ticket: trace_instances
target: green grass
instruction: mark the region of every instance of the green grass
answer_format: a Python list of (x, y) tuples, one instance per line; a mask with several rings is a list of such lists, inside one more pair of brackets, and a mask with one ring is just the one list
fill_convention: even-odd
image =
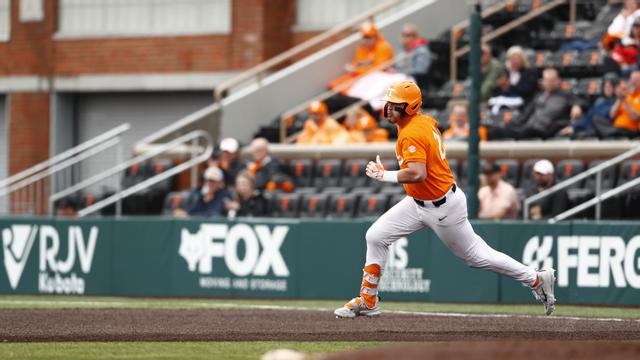
[(103, 359), (219, 359), (240, 360), (259, 359), (261, 355), (271, 350), (285, 348), (303, 352), (307, 354), (318, 354), (349, 350), (355, 350), (367, 347), (378, 346), (384, 346), (386, 343), (374, 342), (64, 342), (60, 343), (12, 343), (0, 345), (0, 359), (94, 359), (98, 358)]
[[(247, 309), (280, 307), (308, 309), (317, 309), (329, 311), (342, 305), (344, 301), (322, 300), (240, 300), (234, 299), (148, 298), (102, 297), (54, 296), (0, 296), (0, 309), (23, 309), (90, 308), (165, 309), (209, 309), (213, 310), (234, 309)], [(388, 302), (384, 301), (382, 305), (382, 310), (390, 310), (424, 312), (443, 312), (489, 314), (509, 314), (540, 315), (542, 311), (542, 305), (538, 303), (526, 305), (481, 304)], [(595, 307), (591, 306), (563, 305), (557, 304), (556, 316), (568, 316), (614, 318), (640, 318), (640, 308)]]

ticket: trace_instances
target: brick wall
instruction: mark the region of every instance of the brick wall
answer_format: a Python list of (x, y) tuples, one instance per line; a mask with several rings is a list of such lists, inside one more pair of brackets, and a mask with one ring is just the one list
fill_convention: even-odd
[(9, 95), (9, 132), (10, 136), (9, 143), (10, 153), (9, 170), (10, 174), (14, 174), (32, 165), (45, 160), (49, 157), (50, 93), (40, 92), (28, 92), (22, 93), (14, 92)]

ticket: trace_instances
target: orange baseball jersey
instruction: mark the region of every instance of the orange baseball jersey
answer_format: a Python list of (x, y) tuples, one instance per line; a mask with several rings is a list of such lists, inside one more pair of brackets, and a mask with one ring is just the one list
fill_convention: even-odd
[(443, 140), (434, 118), (420, 114), (411, 119), (407, 124), (399, 128), (395, 152), (401, 169), (407, 168), (409, 162), (418, 162), (426, 164), (427, 175), (425, 181), (418, 183), (408, 183), (403, 185), (407, 195), (420, 200), (434, 200), (440, 198), (447, 193), (454, 183), (454, 178), (449, 167), (445, 152)]

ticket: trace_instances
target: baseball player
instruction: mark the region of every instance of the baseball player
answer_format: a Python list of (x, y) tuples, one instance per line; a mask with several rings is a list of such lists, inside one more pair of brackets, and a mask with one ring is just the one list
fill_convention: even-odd
[(380, 314), (378, 303), (378, 286), (386, 264), (389, 247), (393, 242), (426, 227), (431, 228), (445, 245), (459, 258), (471, 267), (487, 269), (508, 276), (530, 287), (535, 295), (544, 305), (546, 315), (550, 315), (555, 310), (554, 283), (554, 268), (537, 271), (488, 246), (482, 238), (476, 234), (468, 220), (466, 198), (462, 190), (456, 186), (446, 158), (444, 144), (435, 119), (419, 113), (422, 101), (421, 91), (417, 85), (409, 80), (395, 83), (388, 89), (385, 97), (384, 116), (399, 128), (395, 151), (400, 167), (399, 171), (385, 170), (378, 156), (375, 162), (370, 161), (366, 168), (366, 174), (375, 180), (403, 184), (407, 196), (380, 217), (366, 232), (367, 250), (360, 295), (333, 312), (338, 318), (353, 318), (357, 316), (375, 316)]

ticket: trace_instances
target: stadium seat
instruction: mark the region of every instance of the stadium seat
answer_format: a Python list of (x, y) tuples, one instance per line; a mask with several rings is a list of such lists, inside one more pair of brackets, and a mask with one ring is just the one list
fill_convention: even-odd
[(182, 191), (178, 192), (172, 192), (168, 193), (165, 197), (164, 202), (162, 213), (164, 215), (173, 215), (174, 210), (179, 209), (187, 209), (191, 204), (193, 200), (191, 191)]
[(357, 205), (357, 197), (353, 194), (334, 194), (329, 197), (328, 205), (327, 218), (353, 218)]
[(515, 159), (498, 159), (494, 161), (500, 168), (501, 173), (503, 180), (515, 187), (518, 187), (518, 182), (520, 178), (520, 166), (519, 162)]
[(561, 79), (560, 86), (561, 89), (570, 94), (575, 94), (578, 83), (578, 80), (574, 78), (567, 78), (565, 79)]
[(604, 71), (604, 65), (605, 57), (599, 49), (582, 52), (578, 60), (578, 63), (582, 72), (579, 76), (582, 77), (586, 76), (603, 75)]
[(315, 176), (314, 178), (313, 185), (319, 189), (336, 186), (340, 183), (340, 176), (342, 172), (342, 164), (341, 160), (335, 159), (324, 159), (318, 161), (315, 166), (314, 171)]
[[(585, 170), (583, 161), (578, 159), (565, 159), (558, 161), (555, 167), (555, 178), (556, 184), (583, 172)], [(581, 188), (583, 181), (579, 181), (571, 185), (567, 189), (577, 188)]]
[(289, 166), (289, 172), (293, 179), (295, 187), (308, 187), (312, 186), (313, 172), (313, 167), (312, 160), (308, 159), (295, 159), (290, 161)]
[(132, 165), (125, 170), (124, 176), (122, 180), (122, 185), (124, 189), (128, 188), (143, 181), (144, 179), (148, 178), (149, 174), (148, 168), (146, 162), (137, 163)]
[(272, 203), (274, 207), (272, 214), (275, 216), (287, 218), (294, 218), (298, 217), (300, 206), (301, 195), (297, 193), (276, 193)]
[(365, 173), (366, 166), (369, 160), (365, 159), (351, 159), (346, 161), (342, 169), (341, 179), (340, 186), (350, 189), (357, 187), (368, 186), (370, 179)]
[(387, 207), (387, 203), (389, 199), (389, 195), (385, 194), (368, 194), (370, 195), (365, 195), (360, 198), (356, 212), (356, 217), (377, 217), (381, 215), (386, 211)]
[[(458, 183), (462, 189), (467, 189), (469, 184), (468, 179), (468, 165), (469, 167), (468, 161), (464, 161), (463, 163), (462, 161), (462, 165), (460, 168), (460, 173), (458, 179)], [(478, 175), (480, 174), (483, 167), (486, 163), (486, 159), (480, 159), (478, 170)]]
[(640, 160), (632, 159), (628, 159), (630, 160), (626, 160), (621, 164), (620, 169), (619, 177), (617, 183), (618, 186), (622, 185), (638, 177), (640, 173)]
[[(616, 166), (612, 165), (602, 171), (602, 190), (605, 190), (613, 188), (616, 182)], [(596, 188), (596, 176), (594, 175), (587, 178), (585, 182), (585, 188), (589, 189), (595, 192)], [(590, 169), (604, 162), (606, 160), (593, 160), (589, 163), (588, 168)]]
[(538, 70), (546, 68), (551, 66), (552, 62), (551, 61), (553, 53), (548, 50), (540, 50), (542, 51), (537, 51), (529, 53), (528, 57), (530, 64)]
[(553, 54), (550, 60), (550, 66), (554, 67), (559, 70), (560, 74), (563, 76), (577, 76), (579, 67), (577, 66), (578, 60), (580, 53), (577, 51), (564, 51), (562, 52), (558, 52)]
[(403, 186), (399, 184), (396, 184), (396, 186), (387, 186), (380, 189), (380, 193), (383, 194), (391, 195), (400, 194), (405, 194), (405, 191)]
[(388, 209), (394, 206), (395, 205), (407, 196), (406, 194), (397, 194), (393, 195), (389, 198), (388, 205), (387, 204)]
[(302, 196), (300, 212), (300, 217), (311, 218), (322, 218), (326, 216), (327, 204), (328, 199), (328, 195), (324, 193), (319, 194), (306, 194)]
[(575, 94), (581, 97), (590, 101), (594, 100), (598, 97), (602, 95), (602, 85), (603, 81), (602, 78), (587, 78), (579, 80), (576, 89)]

